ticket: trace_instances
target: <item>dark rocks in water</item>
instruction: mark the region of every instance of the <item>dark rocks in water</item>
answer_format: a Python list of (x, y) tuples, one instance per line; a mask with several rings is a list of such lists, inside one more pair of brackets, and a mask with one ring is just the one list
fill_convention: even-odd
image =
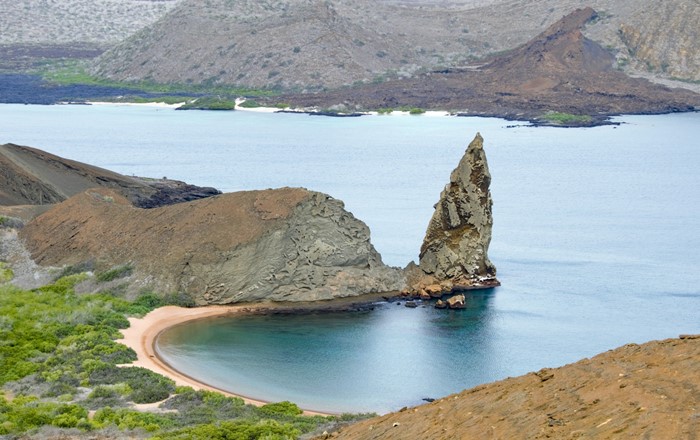
[(465, 289), (495, 286), (499, 284), (496, 278), (496, 267), (489, 261), (487, 253), (491, 238), (493, 220), (492, 215), (492, 201), (489, 188), (491, 179), (483, 147), (483, 138), (478, 133), (469, 146), (456, 169), (451, 174), (450, 181), (442, 192), (427, 230), (420, 252), (420, 262), (418, 267), (408, 268), (411, 285), (420, 292), (435, 297), (455, 289)]
[(403, 305), (408, 308), (417, 308), (417, 303), (413, 301), (408, 301)]
[(448, 306), (448, 304), (444, 301), (441, 299), (436, 302), (434, 307), (437, 309), (446, 309)]

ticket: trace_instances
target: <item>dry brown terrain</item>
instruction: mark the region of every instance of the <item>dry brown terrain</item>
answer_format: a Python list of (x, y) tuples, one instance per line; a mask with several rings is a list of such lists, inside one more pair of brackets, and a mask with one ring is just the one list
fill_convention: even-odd
[(235, 84), (248, 87), (278, 87), (306, 89), (340, 86), (414, 75), (427, 70), (461, 67), (475, 59), (512, 49), (532, 38), (565, 15), (578, 8), (593, 7), (601, 14), (586, 30), (586, 35), (611, 52), (615, 58), (611, 64), (628, 71), (689, 80), (700, 80), (700, 48), (696, 23), (700, 20), (700, 5), (697, 1), (671, 0), (660, 3), (655, 0), (541, 0), (536, 2), (520, 0), (349, 0), (341, 1), (303, 0), (244, 0), (235, 2), (183, 0), (168, 15), (102, 55), (93, 72), (106, 77), (121, 80), (149, 79), (159, 82), (180, 82)]
[(355, 424), (330, 435), (334, 439), (380, 439), (385, 440), (428, 439), (618, 439), (693, 440), (700, 436), (700, 335), (693, 339), (671, 339), (640, 344), (632, 344), (559, 368), (542, 370), (522, 376), (476, 387), (415, 408), (410, 408)]
[(126, 176), (101, 168), (57, 156), (38, 149), (10, 144), (0, 145), (0, 206), (25, 205), (45, 205), (57, 203), (90, 188), (99, 187), (107, 187), (117, 190), (137, 206), (149, 208), (216, 195), (220, 192), (213, 188), (206, 188), (189, 185), (183, 182), (164, 179), (148, 179)]
[(488, 115), (535, 120), (549, 111), (591, 116), (590, 123), (595, 123), (599, 116), (624, 113), (658, 113), (690, 110), (695, 106), (700, 107), (700, 95), (686, 90), (667, 88), (642, 79), (632, 78), (613, 68), (613, 56), (598, 44), (585, 37), (582, 31), (587, 23), (596, 20), (598, 14), (590, 8), (583, 8), (572, 13), (553, 24), (541, 34), (525, 44), (486, 63), (462, 69), (450, 69), (413, 78), (313, 94), (300, 94), (285, 96), (280, 99), (299, 106), (338, 107), (351, 110), (360, 109), (394, 108), (402, 106), (451, 110), (471, 115)]

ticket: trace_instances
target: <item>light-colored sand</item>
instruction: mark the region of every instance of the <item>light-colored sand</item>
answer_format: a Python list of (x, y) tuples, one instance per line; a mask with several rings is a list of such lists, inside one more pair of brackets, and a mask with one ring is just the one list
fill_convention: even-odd
[[(199, 381), (180, 372), (173, 368), (157, 356), (154, 344), (159, 334), (163, 331), (172, 326), (193, 320), (221, 316), (229, 316), (251, 311), (251, 307), (239, 306), (211, 306), (195, 308), (186, 308), (174, 306), (166, 306), (154, 310), (142, 318), (129, 318), (130, 327), (121, 331), (123, 338), (116, 341), (133, 349), (136, 353), (138, 359), (130, 365), (146, 368), (171, 379), (179, 386), (189, 386), (197, 390), (203, 389), (220, 392), (228, 396), (241, 398), (248, 404), (259, 406), (263, 405), (267, 402), (228, 392)], [(329, 413), (304, 410), (305, 415), (332, 415)]]
[(162, 102), (133, 103), (127, 102), (89, 102), (90, 105), (103, 106), (137, 106), (148, 107), (165, 108), (174, 109), (179, 107), (185, 103), (184, 100), (182, 103), (170, 104)]

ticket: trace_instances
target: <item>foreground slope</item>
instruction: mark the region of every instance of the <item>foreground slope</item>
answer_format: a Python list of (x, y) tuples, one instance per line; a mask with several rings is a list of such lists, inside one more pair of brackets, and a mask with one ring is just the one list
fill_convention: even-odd
[(341, 430), (334, 439), (472, 439), (542, 439), (546, 438), (635, 439), (694, 439), (700, 430), (700, 336), (693, 339), (671, 339), (641, 344), (629, 344), (611, 351), (557, 369), (545, 369), (522, 376), (480, 386), (440, 399), (428, 404), (361, 422)]

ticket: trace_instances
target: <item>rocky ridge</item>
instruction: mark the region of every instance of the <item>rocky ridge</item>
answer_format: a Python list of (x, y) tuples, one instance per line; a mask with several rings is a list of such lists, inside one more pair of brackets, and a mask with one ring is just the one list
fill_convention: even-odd
[(146, 179), (126, 176), (101, 168), (57, 156), (38, 149), (10, 144), (0, 145), (0, 205), (44, 205), (58, 203), (90, 188), (97, 187), (104, 187), (116, 189), (138, 207), (150, 208), (212, 196), (221, 192), (213, 188), (200, 187), (169, 179)]
[(693, 439), (700, 430), (700, 389), (700, 335), (627, 345), (560, 368), (548, 369), (480, 386), (436, 400), (431, 403), (363, 421), (322, 437), (343, 440), (378, 439), (388, 440), (397, 439), (534, 439), (557, 438), (620, 439), (624, 438)]
[[(299, 188), (207, 194), (202, 189), (177, 182), (132, 178), (34, 149), (7, 144), (0, 147), (4, 191), (0, 193), (0, 213), (20, 226), (19, 231), (3, 233), (2, 246), (17, 264), (16, 272), (24, 285), (30, 285), (37, 268), (70, 267), (89, 268), (101, 274), (114, 269), (123, 279), (112, 284), (135, 294), (146, 288), (165, 293), (185, 293), (198, 305), (269, 301), (315, 301), (377, 293), (425, 294), (437, 298), (456, 289), (493, 287), (498, 284), (494, 268), (487, 256), (492, 220), (488, 168), (483, 150), (483, 139), (478, 135), (470, 145), (442, 195), (421, 251), (421, 266), (410, 265), (404, 270), (385, 266), (371, 243), (369, 228), (344, 209), (343, 203), (329, 196)], [(447, 303), (452, 309), (464, 305), (464, 299)], [(101, 288), (93, 282), (86, 290)], [(27, 252), (16, 251), (25, 245)]]
[(182, 292), (192, 297), (197, 305), (260, 301), (314, 301), (377, 292), (387, 292), (402, 289), (406, 283), (400, 270), (387, 267), (369, 241), (369, 228), (343, 209), (343, 203), (326, 195), (296, 188), (232, 193), (148, 210), (137, 208), (114, 191), (96, 188), (74, 196), (28, 223), (20, 232), (34, 260), (42, 266), (76, 265), (91, 260), (99, 272), (127, 263), (131, 268), (130, 289), (149, 287), (160, 292)]
[(497, 286), (496, 269), (488, 258), (488, 249), (491, 239), (493, 221), (492, 210), (492, 200), (489, 188), (491, 179), (483, 146), (483, 137), (478, 133), (469, 145), (459, 164), (451, 174), (450, 181), (442, 192), (428, 227), (420, 252), (419, 270), (425, 274), (420, 277), (419, 285), (429, 286), (439, 285), (443, 291), (458, 290), (468, 288)]

